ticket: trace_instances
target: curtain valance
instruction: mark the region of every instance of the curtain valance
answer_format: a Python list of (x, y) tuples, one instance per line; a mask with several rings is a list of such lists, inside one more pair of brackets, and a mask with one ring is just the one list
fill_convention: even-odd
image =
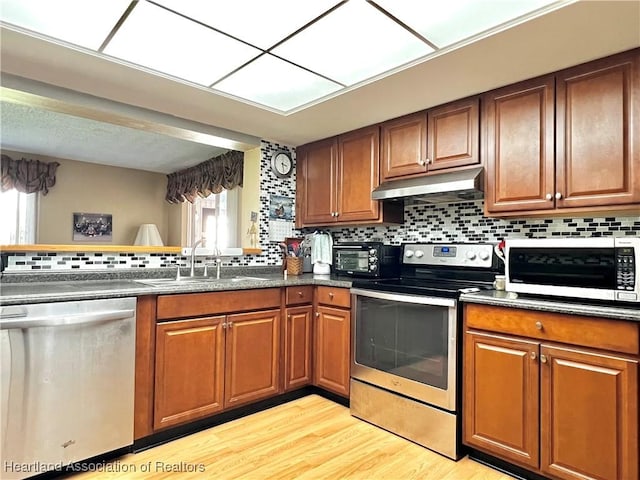
[(167, 175), (168, 179), (166, 199), (169, 203), (180, 203), (186, 201), (193, 203), (197, 196), (205, 197), (213, 193), (219, 193), (225, 190), (229, 190), (242, 185), (243, 181), (244, 153), (237, 151), (230, 151), (189, 168)]
[(50, 188), (54, 186), (56, 182), (56, 170), (60, 164), (57, 162), (45, 162), (37, 160), (28, 160), (23, 158), (18, 160), (14, 160), (7, 155), (2, 154), (0, 163), (1, 183), (1, 190), (6, 191), (13, 188), (21, 192), (26, 193), (42, 192), (43, 196), (47, 194)]

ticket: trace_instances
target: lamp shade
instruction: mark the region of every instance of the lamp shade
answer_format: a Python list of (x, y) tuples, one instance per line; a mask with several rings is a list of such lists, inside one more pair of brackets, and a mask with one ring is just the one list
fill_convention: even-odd
[(163, 242), (159, 233), (157, 226), (154, 224), (142, 224), (139, 228), (133, 245), (150, 246), (163, 246)]

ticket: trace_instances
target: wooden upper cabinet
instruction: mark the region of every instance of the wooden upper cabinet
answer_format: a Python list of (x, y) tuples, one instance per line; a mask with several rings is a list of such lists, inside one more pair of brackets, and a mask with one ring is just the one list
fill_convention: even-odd
[(556, 154), (557, 181), (555, 194), (557, 207), (588, 207), (640, 203), (640, 51), (634, 51), (610, 57), (557, 73)]
[(419, 176), (445, 169), (472, 165), (480, 163), (479, 144), (479, 99), (474, 97), (388, 121), (382, 124), (381, 182), (403, 177)]
[(403, 205), (398, 202), (381, 202), (372, 200), (371, 191), (379, 185), (379, 169), (380, 127), (376, 125), (371, 127), (367, 127), (329, 139), (301, 146), (298, 151), (298, 165), (296, 215), (296, 227), (332, 225), (337, 224), (360, 224), (401, 223), (403, 219)]
[(382, 147), (381, 158), (381, 182), (400, 177), (427, 173), (427, 116), (425, 111), (384, 122), (381, 128)]
[(324, 225), (336, 222), (334, 213), (337, 209), (336, 184), (335, 180), (338, 154), (338, 145), (337, 138), (331, 138), (300, 147), (297, 152), (297, 163), (296, 222), (298, 226), (309, 225)]
[(444, 169), (480, 164), (479, 141), (479, 99), (475, 97), (428, 110), (427, 125), (427, 133), (428, 145), (427, 154), (429, 172)]
[(482, 118), (485, 162), (487, 170), (485, 193), (485, 208), (488, 213), (515, 211), (528, 211), (554, 208), (553, 195), (555, 191), (554, 150), (554, 76), (548, 76), (505, 87), (485, 94), (482, 100)]
[(338, 157), (335, 189), (337, 197), (336, 221), (345, 222), (375, 220), (379, 219), (379, 202), (372, 200), (371, 193), (379, 184), (379, 148), (380, 130), (377, 125), (372, 127), (367, 127), (338, 137)]
[(543, 345), (541, 349), (541, 456), (541, 469), (543, 473), (562, 479), (598, 479), (605, 480), (638, 479), (638, 362), (614, 356)]
[(228, 315), (226, 322), (226, 346), (225, 407), (229, 407), (244, 404), (275, 395), (278, 391), (279, 375), (280, 310), (268, 310), (241, 314)]
[(475, 332), (467, 332), (464, 336), (464, 364), (463, 368), (464, 398), (464, 412), (463, 437), (466, 444), (479, 448), (521, 465), (537, 469), (539, 458), (539, 395), (539, 365), (536, 359), (539, 345), (537, 342)]

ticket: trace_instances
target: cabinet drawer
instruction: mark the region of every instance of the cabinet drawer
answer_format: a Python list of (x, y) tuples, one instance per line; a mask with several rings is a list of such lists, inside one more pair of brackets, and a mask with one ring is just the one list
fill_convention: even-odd
[(158, 296), (157, 305), (157, 320), (177, 318), (194, 317), (208, 315), (276, 308), (280, 307), (280, 297), (281, 293), (279, 288), (227, 291), (204, 293), (194, 293)]
[(639, 328), (640, 323), (613, 320), (601, 318), (548, 312), (544, 312), (484, 305), (469, 304), (465, 306), (465, 323), (467, 328), (480, 329), (538, 339), (596, 348), (632, 354), (638, 354), (640, 350)]
[(320, 304), (341, 307), (350, 308), (351, 304), (350, 291), (346, 288), (337, 288), (333, 287), (319, 286), (316, 291), (317, 295), (317, 303)]
[(310, 304), (313, 300), (313, 287), (309, 285), (308, 286), (286, 287), (285, 295), (286, 301), (286, 305)]

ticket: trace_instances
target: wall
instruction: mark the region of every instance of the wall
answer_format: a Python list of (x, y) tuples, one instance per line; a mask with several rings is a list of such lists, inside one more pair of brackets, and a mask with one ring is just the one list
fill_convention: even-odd
[(251, 224), (251, 212), (260, 212), (260, 178), (261, 156), (261, 147), (244, 152), (244, 172), (242, 193), (240, 209), (240, 234), (241, 246), (247, 248), (252, 247), (250, 243), (250, 238), (248, 234)]
[(38, 236), (35, 242), (43, 244), (72, 244), (72, 216), (74, 212), (95, 213), (107, 213), (113, 215), (113, 238), (109, 245), (132, 245), (139, 225), (143, 223), (156, 223), (165, 244), (168, 237), (168, 205), (164, 200), (166, 189), (166, 175), (132, 169), (126, 169), (70, 160), (16, 152), (2, 151), (13, 158), (21, 158), (36, 159), (49, 162), (56, 161), (60, 163), (56, 176), (56, 184), (47, 195), (40, 195), (39, 199)]

